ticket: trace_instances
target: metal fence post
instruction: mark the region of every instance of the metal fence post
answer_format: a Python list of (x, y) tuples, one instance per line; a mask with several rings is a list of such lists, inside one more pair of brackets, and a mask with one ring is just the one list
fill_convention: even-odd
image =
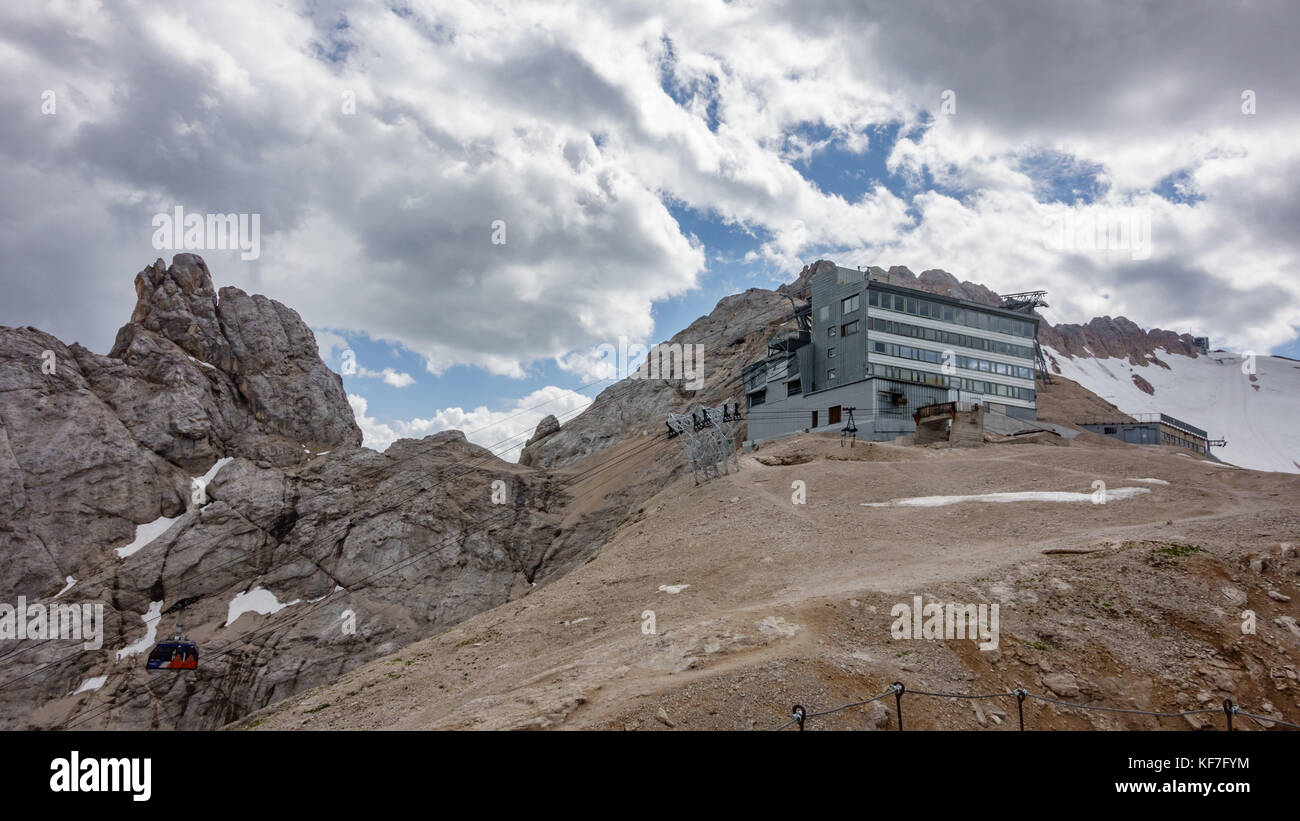
[(901, 706), (901, 700), (906, 687), (902, 683), (896, 681), (891, 685), (896, 698), (896, 705), (898, 724), (898, 730), (903, 732), (903, 716)]

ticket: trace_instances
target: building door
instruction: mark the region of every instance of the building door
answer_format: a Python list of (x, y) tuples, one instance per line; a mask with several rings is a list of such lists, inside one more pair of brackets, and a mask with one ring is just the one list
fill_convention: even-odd
[(818, 425), (818, 411), (815, 410), (811, 412), (811, 428), (815, 429)]
[(828, 412), (828, 424), (832, 425), (841, 423), (841, 406), (832, 406)]

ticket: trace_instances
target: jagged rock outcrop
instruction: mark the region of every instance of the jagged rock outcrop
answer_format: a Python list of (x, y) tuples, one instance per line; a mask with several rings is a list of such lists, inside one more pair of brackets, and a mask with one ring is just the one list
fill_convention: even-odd
[(211, 463), (220, 454), (236, 454), (281, 465), (303, 461), (308, 452), (360, 446), (362, 435), (351, 414), (339, 375), (330, 372), (318, 356), (314, 336), (296, 312), (273, 300), (228, 286), (217, 295), (205, 262), (195, 254), (177, 254), (169, 267), (160, 260), (139, 273), (134, 281), (138, 300), (129, 323), (120, 330), (108, 357), (99, 357), (76, 345), (76, 355), (89, 380), (134, 433), (151, 450), (188, 469)]
[(553, 415), (547, 415), (538, 424), (532, 436), (527, 440), (519, 458), (519, 464), (526, 466), (533, 466), (536, 458), (536, 450), (530, 450), (531, 446), (560, 431), (561, 427), (557, 418)]
[[(197, 255), (181, 254), (166, 268), (160, 261), (136, 277), (137, 307), (106, 357), (30, 328), (0, 328), (0, 601), (10, 605), (99, 604), (104, 613), (104, 647), (81, 651), (77, 640), (7, 641), (0, 690), (0, 727), (212, 728), (519, 595), (588, 558), (626, 511), (590, 505), (593, 515), (562, 527), (566, 491), (548, 474), (507, 464), (455, 431), (396, 443), (383, 454), (358, 447), (360, 435), (338, 378), (320, 361), (312, 334), (296, 313), (272, 300), (226, 287), (216, 294), (207, 267)], [(151, 644), (175, 630), (175, 616), (156, 617), (164, 607), (200, 595), (186, 613), (186, 633), (204, 649), (197, 673), (145, 673), (142, 663)], [(504, 503), (494, 495), (494, 481), (508, 489)]]
[(997, 294), (983, 285), (968, 281), (960, 281), (953, 275), (940, 269), (931, 269), (924, 271), (918, 276), (905, 266), (891, 266), (887, 271), (877, 266), (868, 267), (866, 273), (883, 278), (892, 284), (986, 305), (997, 306), (1001, 301)]
[(1195, 358), (1198, 354), (1190, 335), (1161, 329), (1144, 330), (1125, 317), (1112, 318), (1106, 316), (1092, 319), (1086, 324), (1064, 324), (1053, 326), (1043, 323), (1039, 336), (1040, 344), (1062, 354), (1075, 357), (1122, 358), (1137, 366), (1152, 364), (1167, 367), (1157, 356), (1157, 350)]

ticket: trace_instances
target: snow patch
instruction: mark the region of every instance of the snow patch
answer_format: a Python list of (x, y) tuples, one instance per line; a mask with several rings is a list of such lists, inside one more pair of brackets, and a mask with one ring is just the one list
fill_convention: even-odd
[(157, 627), (160, 620), (163, 601), (151, 602), (148, 610), (142, 616), (146, 629), (146, 635), (138, 641), (116, 652), (116, 661), (127, 657), (151, 650), (155, 643)]
[[(1295, 460), (1300, 462), (1300, 428), (1291, 423), (1300, 413), (1300, 373), (1293, 361), (1280, 357), (1256, 356), (1254, 362), (1256, 382), (1242, 371), (1243, 358), (1233, 353), (1215, 352), (1194, 358), (1173, 353), (1162, 359), (1168, 367), (1118, 368), (1124, 360), (1109, 358), (1069, 357), (1045, 346), (1044, 353), (1054, 359), (1064, 378), (1074, 381), (1129, 414), (1162, 412), (1208, 431), (1210, 438), (1226, 438), (1226, 446), (1213, 449), (1214, 456), (1232, 464), (1255, 470), (1300, 473)], [(1156, 391), (1150, 396), (1132, 382), (1129, 371), (1140, 374)]]
[(233, 461), (233, 457), (224, 457), (219, 459), (210, 467), (206, 473), (199, 477), (195, 477), (198, 481), (202, 482), (204, 487), (213, 480), (219, 471), (227, 464)]
[(264, 615), (271, 615), (287, 607), (300, 603), (300, 599), (281, 604), (272, 592), (262, 587), (258, 587), (249, 591), (238, 593), (228, 606), (228, 616), (225, 626), (231, 626), (243, 613), (254, 612)]
[[(1048, 502), (1088, 502), (1092, 500), (1093, 493), (1034, 491), (1036, 492), (1004, 492), (959, 496), (934, 496), (897, 499), (887, 502), (861, 503), (861, 506), (874, 507), (934, 507), (971, 502), (1003, 503), (1041, 501)], [(1126, 499), (1137, 495), (1151, 493), (1148, 488), (1117, 488), (1105, 491), (1107, 501), (1114, 499)]]
[(179, 517), (160, 517), (152, 522), (136, 526), (134, 539), (130, 544), (115, 549), (119, 558), (127, 558), (147, 546), (160, 536), (164, 534)]
[(209, 363), (204, 362), (192, 356), (187, 356), (191, 361), (203, 367), (214, 371), (219, 370), (214, 366)]
[(1132, 481), (1160, 485), (1169, 485), (1171, 482), (1156, 478), (1126, 478), (1126, 481)]
[(92, 677), (85, 680), (71, 695), (76, 695), (85, 692), (89, 692), (99, 690), (106, 682), (108, 675), (103, 675)]
[(670, 594), (677, 594), (691, 585), (687, 584), (680, 584), (678, 585), (661, 585), (657, 588), (660, 592), (664, 592)]

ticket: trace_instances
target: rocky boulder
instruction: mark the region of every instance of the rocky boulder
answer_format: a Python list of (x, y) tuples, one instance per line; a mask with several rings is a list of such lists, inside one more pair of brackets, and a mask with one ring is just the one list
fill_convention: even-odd
[(529, 449), (535, 444), (548, 437), (562, 430), (558, 420), (554, 415), (547, 415), (538, 424), (532, 437), (528, 439), (520, 454), (519, 465), (532, 466), (536, 459), (536, 451)]

